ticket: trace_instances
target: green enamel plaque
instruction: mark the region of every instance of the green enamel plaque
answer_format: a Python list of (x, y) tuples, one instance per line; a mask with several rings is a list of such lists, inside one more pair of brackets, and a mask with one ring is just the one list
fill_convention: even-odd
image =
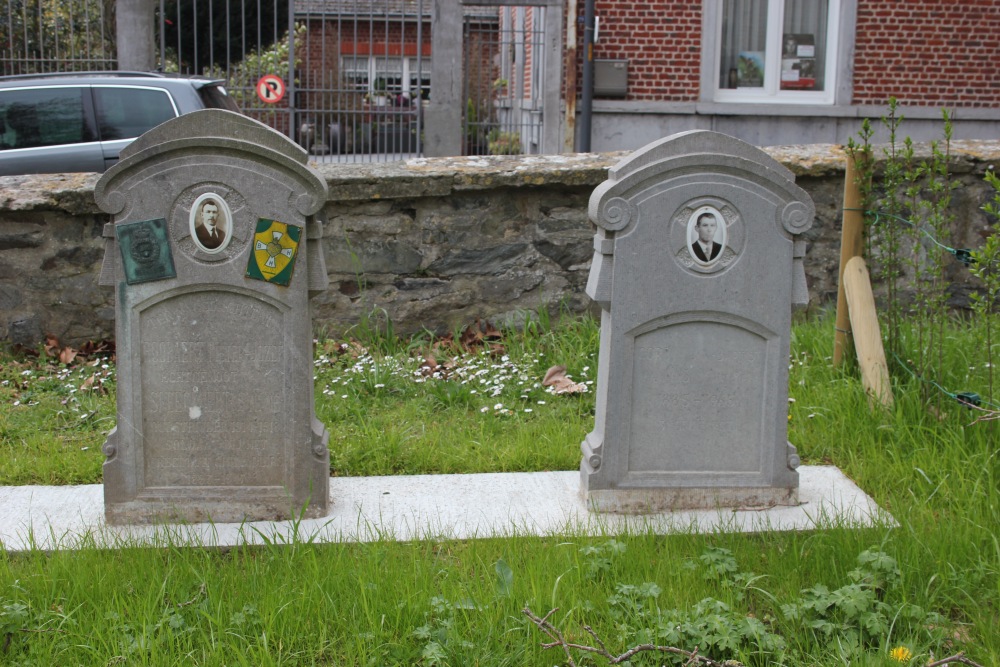
[(288, 286), (292, 277), (302, 231), (300, 227), (273, 220), (260, 218), (257, 223), (253, 240), (254, 246), (249, 258), (246, 276), (253, 279), (260, 280), (283, 286)]
[(115, 234), (120, 248), (126, 283), (133, 284), (160, 280), (177, 277), (170, 247), (165, 218), (154, 219), (116, 225)]

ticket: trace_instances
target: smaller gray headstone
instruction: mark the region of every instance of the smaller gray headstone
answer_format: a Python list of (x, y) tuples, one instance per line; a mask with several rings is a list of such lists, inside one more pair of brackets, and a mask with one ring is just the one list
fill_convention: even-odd
[(224, 522), (322, 516), (328, 511), (329, 459), (326, 428), (314, 418), (310, 298), (326, 290), (327, 280), (320, 244), (323, 228), (315, 216), (326, 200), (326, 182), (306, 164), (306, 152), (282, 135), (253, 120), (224, 110), (208, 110), (185, 115), (156, 127), (122, 151), (121, 162), (101, 177), (95, 192), (98, 204), (114, 218), (105, 228), (106, 250), (101, 283), (115, 288), (118, 371), (118, 424), (105, 443), (104, 485), (106, 518), (111, 524), (182, 520)]
[(600, 352), (595, 427), (582, 444), (581, 491), (593, 508), (606, 511), (639, 512), (679, 509), (794, 504), (798, 496), (797, 455), (787, 440), (788, 365), (792, 306), (808, 300), (802, 263), (806, 243), (798, 237), (812, 225), (815, 207), (789, 171), (760, 150), (723, 134), (696, 130), (666, 138), (633, 153), (610, 171), (609, 179), (595, 190), (590, 202), (590, 217), (597, 225), (594, 259), (586, 292), (602, 307)]

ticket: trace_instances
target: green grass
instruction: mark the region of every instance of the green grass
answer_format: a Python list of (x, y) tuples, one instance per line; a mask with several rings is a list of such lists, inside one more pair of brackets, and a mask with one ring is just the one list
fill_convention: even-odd
[[(869, 408), (853, 369), (831, 369), (832, 322), (820, 318), (795, 325), (790, 374), (790, 437), (806, 463), (834, 463), (893, 515), (900, 526), (759, 534), (579, 536), (339, 545), (294, 544), (215, 550), (171, 547), (0, 554), (0, 665), (564, 665), (563, 652), (538, 646), (545, 636), (520, 612), (526, 605), (540, 616), (558, 607), (551, 620), (573, 641), (595, 644), (581, 626), (590, 624), (614, 654), (645, 641), (668, 643), (748, 665), (899, 665), (888, 652), (902, 645), (914, 653), (913, 666), (963, 650), (981, 665), (1000, 664), (1000, 443), (996, 422), (971, 424), (978, 415), (945, 396), (932, 412), (920, 395), (927, 386), (903, 372), (897, 373), (896, 406), (888, 415)], [(593, 423), (593, 392), (556, 397), (535, 386), (550, 365), (564, 364), (576, 381), (595, 381), (598, 332), (592, 320), (567, 320), (556, 324), (532, 323), (524, 335), (507, 335), (496, 354), (466, 354), (448, 367), (449, 380), (426, 377), (419, 371), (428, 341), (401, 341), (364, 332), (365, 353), (319, 343), (316, 368), (317, 413), (330, 430), (333, 474), (358, 475), (576, 469), (580, 442)], [(7, 359), (0, 367), (0, 484), (100, 482), (102, 436), (114, 420), (114, 396), (79, 388), (96, 372), (113, 388), (113, 368), (49, 366)], [(951, 328), (943, 388), (989, 395), (976, 331), (956, 321)], [(632, 665), (682, 664), (665, 655), (638, 654)], [(575, 651), (577, 665), (602, 665), (607, 661)], [(448, 351), (434, 351), (438, 363), (452, 358)]]

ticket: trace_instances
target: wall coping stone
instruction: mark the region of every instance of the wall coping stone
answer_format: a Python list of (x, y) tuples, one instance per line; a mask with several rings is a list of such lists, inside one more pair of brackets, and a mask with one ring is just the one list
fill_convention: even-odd
[[(454, 192), (555, 185), (595, 187), (606, 179), (608, 169), (630, 153), (620, 151), (600, 154), (590, 153), (534, 156), (480, 156), (433, 158), (416, 158), (399, 162), (353, 164), (311, 163), (329, 184), (329, 201), (363, 201), (449, 195)], [(34, 211), (57, 210), (77, 214), (102, 214), (92, 196), (99, 174), (74, 173), (9, 176), (0, 177), (0, 211)], [(839, 145), (816, 144), (767, 147), (761, 149), (798, 176), (822, 176), (844, 171), (847, 149)], [(1000, 141), (963, 141), (951, 142), (953, 173), (966, 173), (975, 169), (977, 163), (1000, 163)], [(921, 143), (914, 146), (917, 159), (931, 156), (930, 144)], [(875, 146), (876, 155), (882, 156), (882, 147)]]

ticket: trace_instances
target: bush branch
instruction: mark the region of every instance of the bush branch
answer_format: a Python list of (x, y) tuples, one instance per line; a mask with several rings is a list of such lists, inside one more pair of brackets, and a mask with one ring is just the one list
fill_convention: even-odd
[(949, 664), (961, 664), (968, 665), (972, 667), (985, 667), (964, 656), (964, 652), (960, 652), (952, 656), (936, 661), (927, 663), (926, 667), (940, 667)]
[[(698, 654), (698, 646), (691, 652), (676, 647), (647, 644), (638, 645), (617, 656), (608, 651), (604, 643), (590, 625), (584, 625), (583, 629), (593, 638), (597, 646), (591, 646), (567, 641), (561, 631), (549, 621), (558, 608), (551, 609), (544, 617), (538, 617), (529, 607), (525, 607), (522, 611), (536, 627), (554, 641), (540, 643), (543, 649), (561, 647), (565, 655), (568, 667), (577, 667), (570, 650), (573, 649), (602, 656), (611, 664), (619, 664), (628, 660), (640, 652), (650, 652), (667, 653), (687, 658), (684, 667), (691, 667), (702, 665), (709, 667), (727, 667), (741, 664), (735, 661), (719, 662)], [(926, 667), (942, 667), (949, 664), (960, 664), (972, 667), (985, 667), (964, 656), (964, 652), (960, 652), (952, 656), (927, 663)]]
[(577, 667), (569, 649), (574, 649), (603, 656), (610, 664), (619, 664), (629, 659), (640, 652), (652, 652), (667, 653), (682, 656), (686, 658), (685, 666), (704, 665), (708, 667), (725, 667), (725, 663), (718, 662), (698, 654), (698, 647), (693, 651), (687, 651), (676, 647), (647, 644), (638, 645), (617, 656), (608, 651), (604, 643), (590, 626), (585, 625), (584, 629), (594, 640), (599, 646), (592, 646), (568, 642), (561, 631), (548, 620), (559, 608), (553, 609), (541, 618), (532, 612), (530, 608), (525, 607), (522, 611), (540, 630), (553, 640), (552, 642), (541, 642), (542, 649), (558, 647), (562, 648), (570, 667)]

